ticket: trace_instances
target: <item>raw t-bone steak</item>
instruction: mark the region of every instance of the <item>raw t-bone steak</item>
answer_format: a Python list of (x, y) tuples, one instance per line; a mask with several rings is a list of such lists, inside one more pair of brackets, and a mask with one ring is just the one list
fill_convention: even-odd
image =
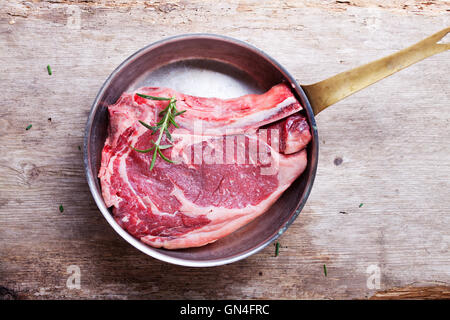
[[(151, 246), (172, 249), (202, 246), (225, 236), (238, 229), (266, 211), (304, 170), (307, 164), (306, 146), (311, 138), (308, 121), (298, 112), (303, 109), (286, 84), (278, 84), (262, 95), (248, 95), (233, 99), (203, 98), (186, 95), (167, 88), (144, 87), (132, 93), (124, 93), (114, 105), (109, 106), (109, 133), (104, 146), (99, 176), (101, 183), (103, 197), (107, 206), (112, 207), (115, 220), (132, 235)], [(136, 93), (161, 97), (175, 97), (178, 111), (187, 110), (175, 118), (180, 128), (170, 127), (173, 146), (162, 151), (165, 156), (177, 163), (169, 163), (158, 156), (154, 168), (150, 170), (153, 152), (140, 153), (130, 148), (145, 149), (151, 148), (158, 135), (140, 124), (138, 119), (154, 126), (160, 119), (159, 112), (168, 105), (168, 101), (156, 101), (140, 97)], [(164, 134), (161, 144), (171, 143)]]

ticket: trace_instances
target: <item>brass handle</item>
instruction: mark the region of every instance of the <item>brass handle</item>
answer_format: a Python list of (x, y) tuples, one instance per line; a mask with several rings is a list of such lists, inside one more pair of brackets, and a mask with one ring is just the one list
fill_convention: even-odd
[(447, 28), (411, 46), (393, 54), (348, 71), (341, 73), (329, 78), (311, 85), (301, 85), (308, 97), (313, 109), (315, 115), (331, 105), (360, 90), (386, 77), (428, 57), (433, 55), (450, 49), (450, 44), (438, 44), (437, 42), (450, 32), (450, 28)]

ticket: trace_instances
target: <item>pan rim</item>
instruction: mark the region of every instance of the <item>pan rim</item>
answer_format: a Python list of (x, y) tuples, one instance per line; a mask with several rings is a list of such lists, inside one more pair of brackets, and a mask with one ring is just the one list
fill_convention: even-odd
[[(296, 219), (302, 210), (307, 201), (312, 189), (317, 171), (319, 147), (318, 138), (318, 132), (313, 111), (306, 94), (302, 88), (285, 68), (269, 55), (256, 47), (246, 42), (230, 37), (221, 35), (206, 33), (190, 33), (169, 37), (152, 43), (140, 49), (129, 56), (117, 67), (116, 67), (104, 82), (96, 96), (90, 110), (85, 129), (84, 135), (83, 158), (85, 173), (90, 191), (99, 210), (113, 229), (124, 239), (134, 247), (146, 254), (156, 259), (169, 263), (182, 266), (195, 267), (207, 267), (218, 266), (232, 263), (246, 258), (262, 250), (268, 245), (280, 237)], [(277, 67), (284, 77), (288, 80), (299, 97), (310, 118), (310, 122), (312, 134), (312, 143), (316, 146), (310, 151), (315, 150), (314, 154), (309, 155), (313, 161), (309, 165), (311, 167), (302, 196), (300, 198), (296, 208), (291, 215), (281, 226), (278, 231), (268, 237), (258, 245), (239, 254), (225, 258), (206, 260), (196, 260), (179, 258), (164, 254), (134, 238), (116, 222), (104, 202), (101, 191), (97, 190), (96, 183), (97, 175), (92, 174), (95, 171), (91, 164), (89, 151), (93, 120), (100, 106), (100, 99), (116, 75), (127, 66), (129, 62), (135, 59), (157, 47), (163, 45), (176, 41), (194, 39), (209, 39), (227, 41), (246, 48), (261, 56)]]

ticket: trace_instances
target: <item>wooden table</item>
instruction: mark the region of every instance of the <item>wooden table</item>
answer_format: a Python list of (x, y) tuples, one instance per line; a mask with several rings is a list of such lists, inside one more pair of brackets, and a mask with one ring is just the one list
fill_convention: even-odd
[[(320, 114), (317, 119), (320, 135), (320, 162), (313, 191), (301, 215), (281, 238), (279, 256), (275, 257), (274, 244), (243, 261), (220, 267), (197, 269), (166, 264), (142, 254), (119, 237), (107, 223), (92, 200), (84, 175), (81, 147), (87, 117), (94, 97), (105, 79), (118, 64), (141, 47), (165, 37), (190, 32), (220, 33), (247, 41), (272, 55), (304, 84), (311, 83), (396, 51), (450, 25), (450, 6), (448, 1), (391, 1), (387, 4), (372, 0), (330, 1), (214, 1), (44, 1), (10, 1), (0, 3), (0, 252), (0, 298), (46, 299), (51, 298), (147, 298), (209, 298), (292, 299), (315, 298), (450, 297), (450, 53), (446, 52), (423, 61), (346, 99)], [(66, 287), (72, 266), (78, 266), (81, 276), (80, 289)], [(54, 72), (50, 77), (46, 69), (48, 63)]]

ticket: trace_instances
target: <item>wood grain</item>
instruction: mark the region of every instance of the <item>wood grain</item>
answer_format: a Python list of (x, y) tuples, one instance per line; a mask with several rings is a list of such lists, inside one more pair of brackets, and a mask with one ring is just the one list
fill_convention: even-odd
[[(81, 147), (86, 119), (95, 95), (110, 72), (128, 56), (148, 43), (173, 35), (192, 32), (220, 33), (247, 41), (272, 55), (304, 84), (311, 83), (396, 51), (450, 25), (450, 14), (448, 1), (329, 1), (173, 1), (2, 1), (0, 5), (0, 156), (0, 298), (45, 299), (105, 298), (110, 299), (212, 298), (289, 299), (320, 298), (347, 299), (405, 297), (401, 293), (389, 294), (394, 287), (421, 291), (417, 297), (448, 297), (450, 282), (450, 143), (450, 54), (446, 52), (423, 61), (344, 100), (320, 114), (317, 119), (320, 136), (320, 162), (313, 191), (301, 215), (282, 237), (279, 256), (275, 258), (273, 245), (243, 261), (220, 267), (197, 269), (165, 264), (142, 254), (123, 241), (108, 225), (92, 201), (84, 176)], [(81, 289), (69, 289), (66, 285), (69, 265), (78, 265), (81, 271)], [(380, 267), (380, 289), (367, 287), (371, 264)], [(47, 74), (47, 64), (53, 68), (52, 77)], [(61, 203), (64, 207), (63, 214), (57, 209)], [(322, 272), (326, 263), (328, 276)], [(28, 123), (34, 126), (26, 132)]]
[(429, 287), (425, 286), (421, 287), (408, 286), (401, 288), (395, 288), (388, 290), (378, 292), (369, 299), (374, 300), (386, 300), (409, 299), (414, 299), (418, 300), (429, 299), (450, 299), (450, 288), (447, 286), (433, 286)]

